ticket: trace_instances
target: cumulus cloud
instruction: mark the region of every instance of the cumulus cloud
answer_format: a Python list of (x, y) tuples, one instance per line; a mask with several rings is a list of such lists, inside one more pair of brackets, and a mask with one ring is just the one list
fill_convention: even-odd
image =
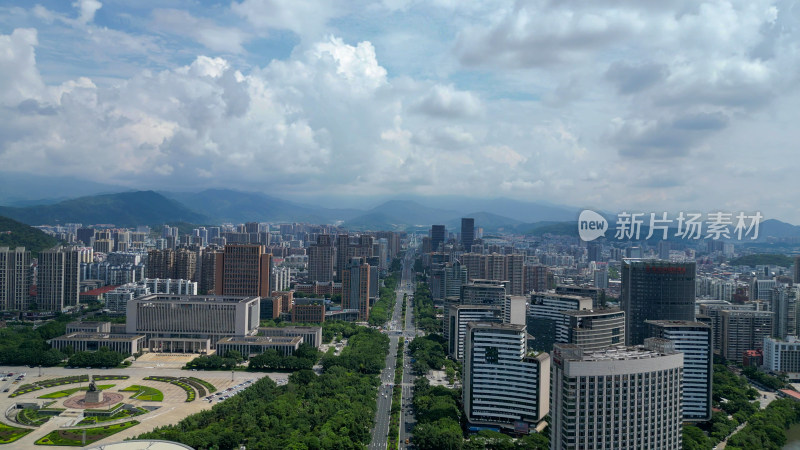
[(451, 85), (444, 86), (440, 85), (435, 85), (416, 104), (412, 105), (412, 111), (421, 113), (433, 116), (449, 118), (470, 116), (478, 115), (482, 109), (480, 101), (475, 95), (470, 92), (457, 90)]

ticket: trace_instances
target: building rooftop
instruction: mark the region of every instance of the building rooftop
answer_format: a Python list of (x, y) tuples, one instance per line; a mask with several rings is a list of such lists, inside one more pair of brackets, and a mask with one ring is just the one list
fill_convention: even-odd
[(525, 325), (519, 324), (498, 323), (492, 322), (468, 322), (466, 327), (471, 328), (492, 329), (503, 330), (520, 331), (525, 328)]
[(676, 327), (695, 328), (702, 328), (709, 329), (710, 325), (701, 322), (695, 321), (673, 320), (645, 320), (646, 323), (654, 324), (662, 326)]
[(298, 336), (290, 337), (250, 336), (245, 336), (241, 337), (225, 337), (220, 339), (216, 345), (223, 344), (268, 345), (268, 344), (281, 345), (294, 345), (302, 342), (302, 337)]
[(243, 303), (261, 299), (257, 296), (239, 296), (205, 295), (186, 295), (164, 294), (152, 294), (132, 300), (132, 302), (140, 303), (149, 302), (174, 302), (197, 303)]
[(638, 360), (655, 358), (667, 355), (669, 353), (663, 353), (649, 349), (643, 346), (630, 347), (620, 346), (606, 348), (601, 350), (591, 351), (586, 351), (574, 344), (556, 344), (557, 348), (565, 350), (562, 354), (564, 360), (581, 361)]
[(69, 340), (94, 340), (113, 341), (126, 342), (145, 338), (145, 335), (139, 334), (122, 334), (100, 333), (95, 333), (75, 332), (54, 338), (54, 339)]
[(562, 314), (573, 316), (595, 316), (611, 314), (618, 314), (624, 312), (620, 309), (615, 307), (614, 308), (600, 309), (592, 310), (594, 309), (584, 310), (574, 310), (564, 311)]

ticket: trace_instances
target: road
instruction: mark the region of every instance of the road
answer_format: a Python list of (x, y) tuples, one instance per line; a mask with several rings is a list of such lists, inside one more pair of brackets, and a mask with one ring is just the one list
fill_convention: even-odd
[[(396, 291), (396, 300), (391, 319), (384, 328), (390, 339), (390, 347), (386, 359), (386, 367), (380, 374), (381, 384), (378, 391), (377, 408), (371, 442), (368, 448), (372, 450), (385, 449), (387, 445), (392, 399), (392, 389), (397, 361), (396, 357), (399, 339), (402, 335), (406, 337), (406, 346), (415, 333), (413, 325), (413, 310), (409, 301), (408, 303), (405, 323), (399, 323), (402, 317), (402, 306), (404, 294), (412, 295), (414, 287), (413, 278), (413, 253), (409, 250), (403, 262), (402, 276)], [(409, 364), (404, 369), (402, 399), (402, 414), (411, 411), (411, 386), (413, 382)], [(405, 448), (404, 440), (410, 437), (410, 430), (413, 426), (413, 422), (404, 422), (405, 417), (401, 415), (401, 424), (400, 428), (401, 448)], [(405, 360), (408, 361), (408, 357), (404, 356)], [(408, 432), (403, 427), (408, 427)]]

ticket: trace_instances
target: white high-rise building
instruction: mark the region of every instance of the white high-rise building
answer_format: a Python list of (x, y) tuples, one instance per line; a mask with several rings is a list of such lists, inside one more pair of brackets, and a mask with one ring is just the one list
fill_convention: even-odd
[(448, 315), (444, 325), (445, 337), (448, 342), (448, 346), (447, 351), (451, 358), (463, 361), (464, 353), (464, 347), (467, 325), (470, 322), (493, 322), (500, 323), (503, 321), (501, 308), (498, 306), (482, 305), (451, 305), (448, 309)]
[(578, 346), (571, 344), (556, 344), (552, 356), (550, 413), (551, 417), (551, 450), (638, 449), (659, 449), (678, 450), (682, 448), (682, 405), (681, 400), (683, 369), (683, 354), (675, 351), (666, 340), (651, 338), (646, 340), (647, 347), (617, 347), (595, 352), (585, 352)]
[(669, 340), (674, 342), (675, 350), (684, 353), (683, 392), (683, 420), (695, 422), (711, 420), (712, 396), (713, 364), (712, 331), (710, 326), (699, 322), (681, 321), (647, 321), (650, 327), (650, 336)]
[(470, 322), (467, 326), (465, 345), (463, 398), (465, 416), (471, 426), (494, 426), (511, 430), (529, 429), (536, 427), (549, 411), (550, 356), (545, 352), (529, 353), (527, 347), (527, 334), (525, 325), (504, 324), (481, 322)]

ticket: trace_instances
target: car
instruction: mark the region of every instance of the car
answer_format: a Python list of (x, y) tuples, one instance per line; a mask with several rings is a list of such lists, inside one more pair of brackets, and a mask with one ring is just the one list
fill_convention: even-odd
[(9, 392), (9, 388), (6, 388), (2, 391), (5, 392)]
[(216, 392), (218, 393), (213, 394), (218, 396), (223, 394), (220, 392)]

